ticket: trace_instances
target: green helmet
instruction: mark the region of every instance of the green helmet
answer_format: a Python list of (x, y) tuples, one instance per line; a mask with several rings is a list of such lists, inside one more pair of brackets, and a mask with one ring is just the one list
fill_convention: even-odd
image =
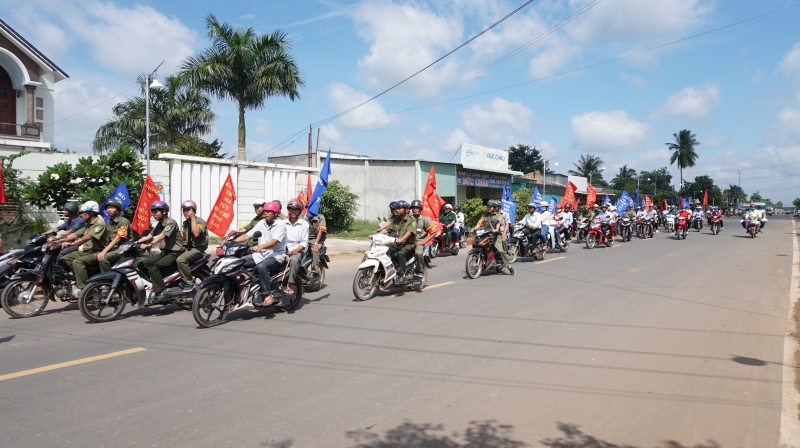
[(423, 206), (420, 200), (416, 199), (412, 201), (410, 205), (410, 208), (418, 208), (422, 209), (423, 207)]
[(488, 201), (487, 205), (494, 207), (496, 207), (500, 206), (499, 202), (497, 200), (493, 199)]
[(116, 207), (118, 211), (120, 211), (121, 212), (123, 208), (121, 203), (117, 200), (115, 199), (111, 199), (106, 202), (105, 207), (106, 208), (110, 206)]
[(74, 202), (68, 202), (64, 205), (64, 209), (69, 211), (74, 214), (78, 214), (79, 207), (78, 203)]

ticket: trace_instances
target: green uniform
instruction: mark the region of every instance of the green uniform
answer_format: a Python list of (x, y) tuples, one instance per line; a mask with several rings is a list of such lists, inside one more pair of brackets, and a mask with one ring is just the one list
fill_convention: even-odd
[(184, 251), (177, 259), (177, 266), (183, 281), (188, 284), (194, 283), (190, 268), (191, 264), (200, 259), (208, 248), (208, 230), (205, 221), (199, 217), (195, 217), (195, 221), (200, 231), (200, 235), (195, 237), (191, 229), (191, 219), (186, 219), (183, 223)]
[(116, 237), (120, 237), (120, 242), (106, 254), (103, 260), (99, 262), (101, 271), (106, 272), (118, 261), (122, 258), (116, 249), (123, 243), (129, 241), (132, 236), (131, 224), (128, 219), (122, 216), (119, 216), (115, 219), (110, 219), (106, 225), (109, 241), (113, 241)]
[(159, 244), (160, 253), (152, 256), (145, 260), (142, 264), (148, 272), (155, 293), (160, 293), (166, 290), (161, 270), (174, 266), (180, 253), (183, 252), (184, 242), (181, 237), (177, 222), (171, 218), (167, 218), (158, 223), (151, 234), (154, 238), (159, 235), (163, 234), (166, 236)]
[(319, 214), (309, 219), (307, 216), (303, 215), (305, 219), (309, 222), (309, 243), (308, 247), (311, 252), (313, 260), (313, 269), (317, 271), (319, 264), (319, 252), (316, 252), (311, 249), (319, 233), (322, 233), (319, 244), (322, 245), (326, 239), (327, 233), (326, 221), (324, 215)]
[[(243, 229), (245, 232), (249, 232), (251, 230), (261, 221), (265, 219), (263, 213), (260, 215), (258, 215), (251, 220)], [(252, 247), (257, 245), (257, 240), (253, 239), (249, 239), (246, 244)]]
[(455, 222), (457, 218), (455, 213), (451, 211), (450, 213), (444, 213), (439, 216), (439, 222), (443, 223), (445, 235), (445, 247), (449, 247), (450, 241), (452, 237), (452, 227), (447, 227)]
[(91, 234), (91, 239), (82, 245), (83, 250), (73, 252), (61, 258), (59, 262), (67, 268), (73, 270), (76, 280), (76, 286), (81, 289), (86, 286), (89, 277), (87, 272), (92, 268), (99, 268), (99, 262), (97, 259), (97, 253), (101, 252), (110, 242), (107, 231), (106, 225), (101, 217), (95, 217), (93, 221), (88, 222), (85, 227), (74, 232), (78, 239)]
[[(427, 217), (420, 214), (416, 219), (416, 237), (417, 241), (421, 241), (428, 237), (433, 232), (436, 230), (436, 225)], [(424, 264), (423, 254), (424, 250), (424, 246), (420, 245), (415, 245), (415, 255), (417, 262), (417, 272), (422, 272), (422, 268)]]
[[(485, 229), (493, 232), (499, 222), (503, 223), (504, 219), (502, 214), (495, 212), (491, 213), (486, 213), (480, 218), (479, 224)], [(500, 257), (501, 262), (503, 266), (510, 269), (510, 265), (503, 244), (503, 239), (498, 235), (493, 237), (494, 239), (493, 244)], [(501, 225), (500, 230), (502, 231), (502, 223)]]
[(400, 244), (392, 243), (386, 246), (390, 249), (386, 253), (390, 256), (396, 253), (398, 257), (399, 266), (398, 273), (401, 278), (405, 276), (406, 261), (408, 257), (414, 254), (416, 242), (416, 221), (411, 214), (407, 214), (404, 218), (393, 216), (391, 220), (384, 228), (387, 232), (396, 234), (397, 239), (403, 237), (408, 231), (412, 234)]
[(626, 210), (623, 215), (623, 218), (627, 218), (631, 220), (635, 220), (635, 212), (631, 210)]

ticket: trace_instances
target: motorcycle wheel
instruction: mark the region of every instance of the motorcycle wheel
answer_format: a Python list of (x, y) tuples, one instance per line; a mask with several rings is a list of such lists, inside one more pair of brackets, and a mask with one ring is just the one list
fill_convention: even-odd
[[(182, 309), (188, 311), (193, 309), (192, 302), (177, 302), (176, 300), (175, 304)], [(208, 277), (206, 274), (199, 272), (194, 275), (196, 286), (199, 287), (199, 284)]]
[(586, 236), (586, 245), (587, 249), (591, 249), (595, 247), (596, 243), (596, 237), (594, 234), (590, 234)]
[(461, 247), (457, 244), (455, 244), (451, 249), (450, 253), (454, 256), (458, 255), (460, 248)]
[[(32, 282), (20, 280), (16, 280), (9, 283), (2, 291), (2, 307), (6, 313), (15, 318), (23, 318), (37, 316), (47, 307), (49, 296), (40, 284)], [(28, 303), (23, 303), (20, 297), (21, 294), (28, 294), (31, 299)]]
[(84, 318), (92, 322), (97, 323), (109, 322), (117, 319), (123, 311), (127, 302), (124, 291), (119, 287), (114, 290), (107, 304), (103, 303), (109, 296), (112, 283), (107, 280), (101, 281), (91, 282), (84, 287), (78, 300), (79, 309)]
[(356, 274), (353, 281), (353, 292), (356, 298), (361, 301), (365, 301), (371, 299), (375, 294), (377, 290), (377, 279), (373, 280), (370, 284), (370, 280), (372, 276), (372, 269), (368, 268), (364, 268), (359, 270)]
[(417, 276), (412, 283), (408, 285), (408, 289), (412, 291), (421, 291), (425, 287), (427, 279), (427, 267), (423, 267), (423, 276), (420, 280)]
[(516, 244), (509, 244), (508, 247), (508, 251), (507, 255), (509, 263), (513, 263), (512, 264), (516, 262), (519, 256), (519, 246)]
[(751, 236), (751, 239), (753, 239), (757, 236), (756, 235), (757, 232), (751, 228), (749, 232), (750, 232)]
[(479, 253), (472, 253), (467, 256), (465, 263), (465, 270), (468, 276), (472, 279), (476, 279), (480, 277), (483, 271), (484, 267)]
[(308, 292), (314, 292), (319, 291), (324, 283), (325, 279), (325, 268), (321, 266), (318, 266), (319, 272), (320, 273), (316, 274), (310, 271), (308, 276), (309, 280), (303, 284), (303, 288)]
[(561, 252), (567, 252), (569, 248), (569, 241), (565, 239), (563, 239), (561, 245), (561, 247), (559, 248)]
[(218, 325), (224, 322), (232, 307), (233, 298), (228, 298), (221, 283), (213, 283), (199, 290), (192, 301), (192, 313), (195, 320), (199, 325), (205, 328), (210, 328)]
[(533, 255), (534, 259), (540, 261), (544, 259), (547, 251), (547, 248), (540, 243), (535, 247)]
[(431, 259), (435, 259), (438, 255), (439, 249), (439, 243), (437, 242), (432, 242), (430, 248), (430, 255)]
[(287, 296), (280, 300), (282, 301), (284, 307), (283, 310), (287, 311), (292, 310), (297, 307), (302, 299), (303, 288), (297, 286), (302, 284), (302, 279), (297, 275), (293, 283), (295, 286), (295, 294), (292, 296)]
[(631, 241), (632, 237), (632, 233), (630, 229), (627, 229), (625, 232), (625, 236), (624, 241)]
[(577, 242), (580, 244), (584, 243), (586, 239), (586, 235), (585, 232), (581, 231), (579, 231), (577, 235)]

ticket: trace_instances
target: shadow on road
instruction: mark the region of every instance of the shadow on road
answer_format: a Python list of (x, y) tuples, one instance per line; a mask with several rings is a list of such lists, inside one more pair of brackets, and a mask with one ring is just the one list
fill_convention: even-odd
[[(542, 446), (554, 448), (640, 448), (636, 446), (624, 444), (623, 445), (617, 444), (586, 434), (580, 430), (580, 426), (566, 423), (559, 423), (558, 428), (564, 435), (554, 439), (545, 439), (540, 441)], [(670, 440), (661, 442), (656, 448), (723, 448), (717, 441), (710, 440), (705, 443), (690, 445), (684, 445), (675, 441)]]
[(5, 342), (9, 342), (14, 339), (15, 335), (11, 335), (6, 337), (0, 338), (0, 344), (4, 343)]
[(346, 436), (356, 443), (352, 448), (501, 448), (515, 448), (531, 446), (524, 442), (511, 437), (513, 426), (499, 424), (493, 420), (470, 422), (469, 426), (462, 433), (456, 432), (446, 432), (444, 425), (439, 425), (424, 423), (420, 424), (408, 421), (394, 428), (386, 430), (383, 435), (369, 431), (374, 425), (362, 430), (346, 432)]

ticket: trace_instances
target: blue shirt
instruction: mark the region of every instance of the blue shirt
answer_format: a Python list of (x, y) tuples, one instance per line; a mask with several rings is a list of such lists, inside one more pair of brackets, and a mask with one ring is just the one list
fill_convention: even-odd
[(572, 212), (565, 212), (565, 217), (564, 221), (566, 226), (570, 227), (573, 221), (573, 217)]
[(69, 219), (65, 222), (57, 227), (57, 230), (62, 231), (72, 231), (74, 232), (84, 227), (86, 222), (80, 217)]

